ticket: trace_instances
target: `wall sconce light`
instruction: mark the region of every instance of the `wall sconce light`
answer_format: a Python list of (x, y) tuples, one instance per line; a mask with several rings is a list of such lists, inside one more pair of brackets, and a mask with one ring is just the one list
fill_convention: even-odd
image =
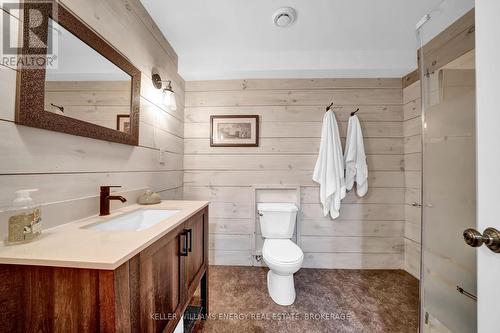
[[(153, 74), (152, 76), (152, 80), (153, 84), (156, 89), (162, 89), (162, 101), (164, 105), (165, 105), (172, 110), (176, 110), (177, 109), (176, 100), (175, 94), (172, 87), (172, 82), (171, 80), (167, 80), (163, 81), (160, 76), (159, 74)], [(163, 83), (167, 83), (166, 87), (164, 89), (163, 87)]]

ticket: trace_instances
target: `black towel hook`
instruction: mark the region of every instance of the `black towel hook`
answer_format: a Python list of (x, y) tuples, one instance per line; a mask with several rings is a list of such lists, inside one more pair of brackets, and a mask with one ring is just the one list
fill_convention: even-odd
[(334, 104), (332, 101), (330, 105), (326, 107), (326, 112), (330, 111), (332, 108)]
[(62, 106), (57, 105), (53, 103), (50, 104), (50, 105), (56, 108), (63, 113), (64, 113), (64, 107)]
[(353, 116), (361, 109), (357, 108), (357, 110), (353, 112), (352, 111), (350, 115)]

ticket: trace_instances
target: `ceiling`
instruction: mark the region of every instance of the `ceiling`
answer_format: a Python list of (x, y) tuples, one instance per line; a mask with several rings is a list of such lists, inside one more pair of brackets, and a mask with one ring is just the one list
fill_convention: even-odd
[[(144, 5), (173, 47), (179, 56), (179, 73), (186, 80), (199, 80), (265, 78), (358, 77), (401, 77), (416, 68), (416, 56), (417, 42), (415, 26), (420, 19), (441, 1), (437, 0), (228, 0), (141, 0)], [(272, 14), (278, 7), (291, 6), (297, 10), (297, 21), (287, 29), (273, 26)]]

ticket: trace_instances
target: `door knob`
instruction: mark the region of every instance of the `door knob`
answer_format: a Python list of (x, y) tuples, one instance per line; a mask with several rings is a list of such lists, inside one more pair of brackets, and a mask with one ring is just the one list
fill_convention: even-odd
[(474, 247), (479, 247), (484, 244), (492, 251), (496, 253), (500, 253), (500, 233), (497, 229), (493, 228), (487, 228), (482, 234), (474, 229), (467, 229), (463, 232), (463, 236), (465, 241), (469, 246)]

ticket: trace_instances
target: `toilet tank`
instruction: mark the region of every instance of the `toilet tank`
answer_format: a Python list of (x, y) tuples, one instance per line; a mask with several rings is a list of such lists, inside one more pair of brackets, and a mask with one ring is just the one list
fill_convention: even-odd
[(293, 236), (298, 208), (295, 204), (289, 203), (259, 203), (257, 206), (262, 236), (265, 238), (280, 238), (289, 239)]

